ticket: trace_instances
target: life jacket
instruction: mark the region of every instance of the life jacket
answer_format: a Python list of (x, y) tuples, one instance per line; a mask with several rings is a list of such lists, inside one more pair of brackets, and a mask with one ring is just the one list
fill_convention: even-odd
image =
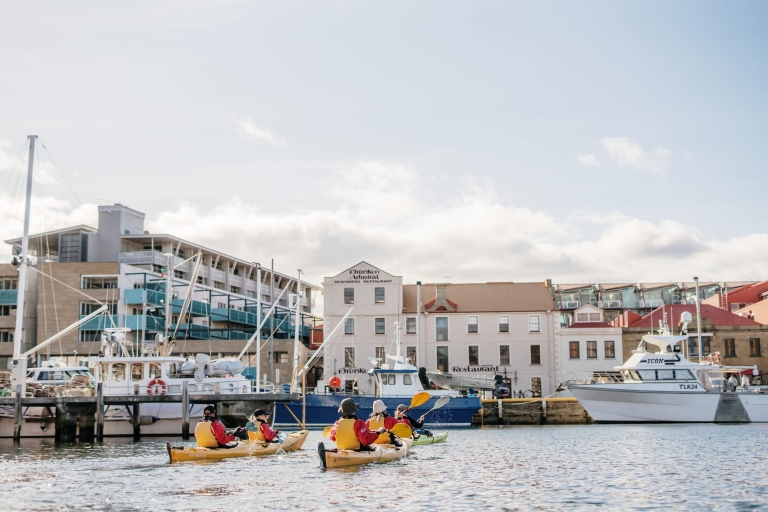
[(258, 419), (255, 423), (256, 431), (248, 430), (248, 435), (249, 441), (253, 441), (262, 442), (262, 443), (267, 442), (265, 437), (261, 430), (262, 421), (261, 423)]
[(194, 434), (199, 447), (214, 448), (219, 447), (219, 443), (214, 434), (212, 428), (212, 422), (206, 421), (200, 421), (196, 426)]
[[(380, 428), (385, 427), (385, 416), (382, 414), (377, 414), (370, 419), (368, 424), (371, 431), (375, 431)], [(380, 434), (376, 441), (373, 442), (376, 444), (391, 444), (392, 442), (389, 432), (385, 432)]]
[(347, 450), (359, 450), (361, 445), (354, 428), (357, 419), (341, 418), (336, 425), (335, 443), (338, 449)]

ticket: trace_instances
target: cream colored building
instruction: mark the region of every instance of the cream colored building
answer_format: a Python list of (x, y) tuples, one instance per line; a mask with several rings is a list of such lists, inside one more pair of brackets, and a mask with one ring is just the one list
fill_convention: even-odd
[[(324, 382), (338, 375), (346, 388), (351, 389), (356, 378), (361, 392), (374, 392), (373, 383), (367, 374), (374, 362), (395, 351), (396, 322), (401, 326), (400, 335), (402, 352), (417, 366), (459, 375), (492, 377), (498, 373), (509, 379), (516, 394), (550, 394), (556, 384), (554, 343), (555, 305), (548, 283), (402, 284), (402, 277), (392, 275), (365, 262), (324, 280), (324, 332), (327, 337), (350, 307), (354, 309), (339, 334), (326, 348), (324, 360)], [(417, 307), (417, 295), (421, 291), (421, 308)]]

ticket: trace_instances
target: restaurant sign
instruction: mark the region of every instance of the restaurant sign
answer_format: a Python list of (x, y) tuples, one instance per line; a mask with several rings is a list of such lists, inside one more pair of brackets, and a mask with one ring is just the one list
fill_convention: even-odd
[(334, 284), (386, 284), (394, 282), (392, 276), (380, 270), (368, 265), (360, 264), (335, 277)]

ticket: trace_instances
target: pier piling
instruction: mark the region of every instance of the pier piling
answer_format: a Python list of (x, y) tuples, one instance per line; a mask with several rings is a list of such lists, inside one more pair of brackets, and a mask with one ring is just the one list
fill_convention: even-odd
[(188, 383), (185, 379), (182, 384), (182, 439), (187, 440), (189, 439), (189, 398)]
[(141, 420), (140, 415), (140, 403), (135, 403), (132, 408), (132, 414), (133, 436), (134, 440), (140, 440), (140, 424)]
[(22, 414), (22, 407), (21, 403), (22, 393), (22, 386), (17, 384), (16, 390), (16, 394), (14, 407), (15, 415), (14, 434), (13, 436), (14, 440), (19, 440), (21, 436)]
[(103, 383), (98, 383), (97, 386), (96, 414), (96, 437), (98, 442), (102, 442), (104, 433), (104, 406)]

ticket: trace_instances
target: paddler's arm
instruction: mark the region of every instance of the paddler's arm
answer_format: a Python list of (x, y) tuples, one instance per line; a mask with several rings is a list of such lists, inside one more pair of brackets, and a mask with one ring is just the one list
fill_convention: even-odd
[[(373, 444), (378, 438), (380, 431), (371, 431), (362, 420), (358, 419), (355, 424), (354, 427), (355, 432), (361, 444), (367, 446)], [(383, 427), (379, 430), (383, 432), (385, 430)]]

